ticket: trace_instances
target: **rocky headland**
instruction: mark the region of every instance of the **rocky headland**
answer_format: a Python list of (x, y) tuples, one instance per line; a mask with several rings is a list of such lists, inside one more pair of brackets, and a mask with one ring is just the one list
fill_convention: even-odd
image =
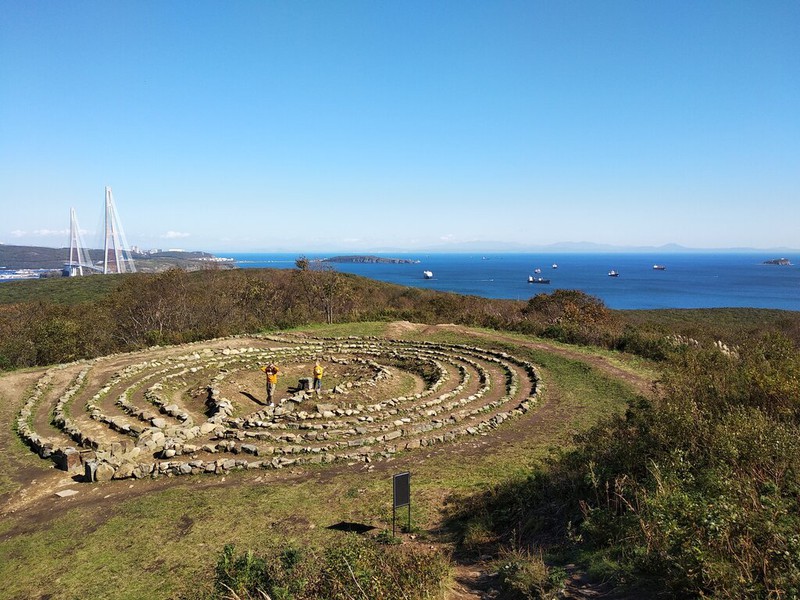
[(399, 264), (418, 264), (420, 260), (398, 258), (382, 257), (371, 255), (348, 255), (344, 256), (337, 256), (321, 259), (320, 262), (337, 263), (376, 263)]

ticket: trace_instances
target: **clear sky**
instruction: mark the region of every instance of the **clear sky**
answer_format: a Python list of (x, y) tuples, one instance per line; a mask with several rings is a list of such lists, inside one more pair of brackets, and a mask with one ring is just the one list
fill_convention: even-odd
[(431, 1), (121, 1), (1, 0), (0, 21), (0, 243), (68, 246), (69, 209), (74, 206), (88, 245), (100, 246), (104, 186), (111, 186), (129, 243), (145, 248), (178, 248), (213, 251), (353, 251), (451, 249), (472, 241), (534, 245), (577, 240), (624, 245), (660, 245), (672, 242), (693, 247), (800, 247), (800, 1), (782, 1)]

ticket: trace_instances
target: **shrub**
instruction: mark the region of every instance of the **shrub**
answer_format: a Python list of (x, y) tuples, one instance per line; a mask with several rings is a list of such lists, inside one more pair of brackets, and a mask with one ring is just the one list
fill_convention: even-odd
[(323, 598), (334, 600), (365, 598), (377, 600), (421, 600), (439, 597), (449, 570), (449, 563), (441, 552), (415, 547), (387, 546), (352, 534), (323, 550), (320, 556), (291, 547), (282, 550), (267, 558), (255, 557), (251, 551), (237, 557), (233, 546), (225, 546), (219, 558), (215, 574), (215, 598), (229, 598), (232, 593), (243, 600), (263, 598), (265, 594), (273, 600), (309, 600)]
[[(631, 573), (678, 597), (763, 598), (800, 597), (800, 414), (797, 395), (798, 354), (791, 341), (770, 335), (731, 350), (688, 348), (676, 356), (661, 385), (662, 395), (653, 401), (641, 399), (631, 403), (625, 415), (609, 418), (577, 438), (575, 448), (557, 455), (525, 479), (507, 482), (469, 500), (451, 521), (460, 527), (463, 544), (469, 544), (471, 523), (480, 523), (509, 548), (529, 548), (540, 545), (579, 548), (589, 560), (603, 560), (603, 566), (595, 569), (622, 581)], [(507, 569), (509, 586), (525, 587), (543, 577), (541, 569), (512, 561)]]
[(529, 550), (513, 550), (503, 552), (497, 564), (497, 569), (501, 592), (501, 598), (509, 600), (521, 599), (528, 600), (546, 600), (558, 598), (563, 589), (566, 573), (561, 569), (552, 569), (546, 565), (541, 552), (533, 552)]
[(243, 598), (255, 598), (270, 587), (270, 582), (266, 570), (266, 564), (263, 559), (255, 556), (249, 551), (236, 557), (234, 545), (229, 544), (225, 546), (218, 559), (215, 571), (215, 590), (220, 597), (226, 597), (231, 593)]

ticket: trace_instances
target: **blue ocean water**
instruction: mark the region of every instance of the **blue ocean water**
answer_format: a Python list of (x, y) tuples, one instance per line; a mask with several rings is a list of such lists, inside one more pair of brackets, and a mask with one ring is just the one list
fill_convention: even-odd
[[(526, 300), (539, 293), (560, 289), (576, 289), (600, 298), (612, 309), (626, 309), (749, 307), (800, 310), (800, 256), (787, 256), (793, 266), (765, 265), (763, 261), (779, 257), (761, 253), (705, 253), (641, 254), (637, 253), (485, 254), (393, 254), (384, 256), (420, 260), (415, 264), (351, 263), (328, 263), (337, 270), (397, 284), (495, 298)], [(229, 254), (241, 268), (294, 268), (298, 254), (237, 254)], [(551, 284), (530, 284), (527, 277), (538, 267), (542, 270), (540, 276), (551, 280)], [(433, 279), (424, 279), (423, 269), (434, 273)], [(613, 269), (619, 272), (619, 277), (609, 277), (608, 272)], [(653, 264), (665, 265), (666, 270), (653, 270)], [(307, 258), (323, 258), (327, 255), (308, 254)]]

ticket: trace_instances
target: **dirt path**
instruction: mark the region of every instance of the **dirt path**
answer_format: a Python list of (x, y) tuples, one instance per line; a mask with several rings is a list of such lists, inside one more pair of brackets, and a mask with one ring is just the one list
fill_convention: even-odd
[[(464, 326), (451, 324), (434, 326), (404, 322), (391, 323), (387, 331), (387, 337), (400, 336), (411, 334), (434, 334), (444, 329), (494, 342), (505, 342), (521, 347), (543, 351), (586, 364), (614, 379), (622, 381), (642, 396), (652, 396), (655, 382), (632, 371), (622, 368), (607, 358), (541, 341), (525, 341), (516, 336), (511, 336), (498, 332), (489, 332), (470, 329)], [(452, 583), (445, 600), (490, 600), (499, 597), (498, 582), (491, 565), (484, 560), (460, 559), (453, 564)], [(543, 426), (561, 417), (559, 389), (548, 386), (547, 402), (518, 422), (495, 433), (487, 439), (480, 440), (471, 448), (462, 443), (454, 451), (467, 456), (472, 453), (483, 452), (478, 446), (516, 443), (530, 435), (530, 431)], [(568, 577), (562, 597), (577, 600), (601, 598), (609, 600), (630, 600), (616, 594), (606, 585), (590, 581), (574, 564), (567, 567)]]

